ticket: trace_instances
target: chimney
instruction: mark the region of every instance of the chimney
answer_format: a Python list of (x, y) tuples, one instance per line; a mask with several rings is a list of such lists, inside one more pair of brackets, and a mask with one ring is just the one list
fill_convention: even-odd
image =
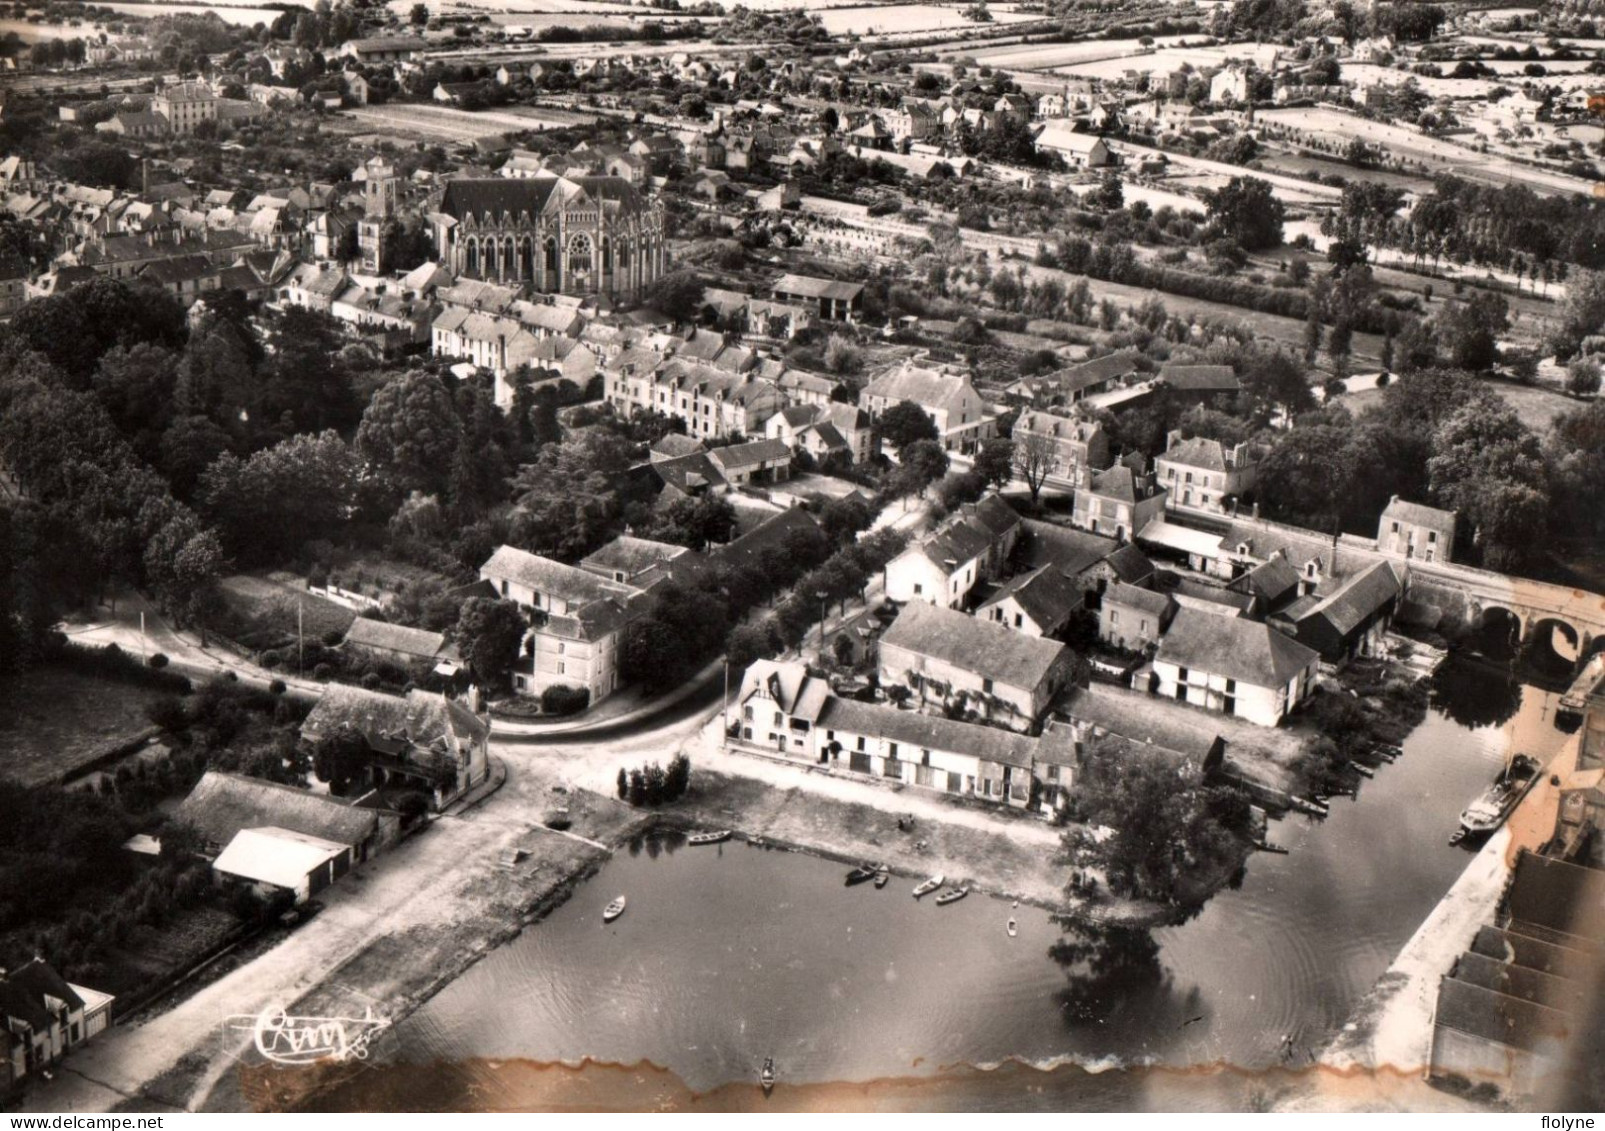
[(1184, 439), (1182, 429), (1172, 429), (1166, 433), (1166, 449), (1169, 450), (1178, 445)]
[(1252, 505), (1252, 518), (1257, 521), (1260, 516), (1260, 507), (1257, 501)]

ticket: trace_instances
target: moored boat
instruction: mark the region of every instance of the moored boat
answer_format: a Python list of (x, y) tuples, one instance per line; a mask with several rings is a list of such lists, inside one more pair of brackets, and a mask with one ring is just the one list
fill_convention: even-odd
[(1017, 936), (1017, 923), (1015, 919), (1012, 918), (1008, 920), (1007, 927), (1007, 932), (1010, 938)]
[(969, 893), (969, 887), (961, 887), (948, 890), (939, 895), (935, 901), (938, 906), (943, 906), (965, 898)]
[(850, 886), (867, 882), (876, 878), (885, 867), (881, 864), (865, 862), (852, 869), (846, 876), (846, 884)]
[(876, 889), (881, 889), (885, 887), (889, 881), (890, 875), (889, 870), (883, 868), (876, 876), (874, 880), (874, 885)]
[(613, 921), (623, 914), (626, 908), (627, 901), (625, 896), (621, 895), (605, 907), (602, 914), (602, 920), (605, 924)]
[(1530, 756), (1524, 754), (1516, 756), (1489, 788), (1463, 811), (1460, 818), (1460, 828), (1465, 836), (1481, 836), (1491, 833), (1501, 825), (1535, 782), (1540, 768), (1538, 762)]
[(702, 845), (719, 843), (729, 839), (732, 834), (728, 829), (708, 832), (692, 834), (687, 837), (687, 845)]
[(945, 881), (945, 875), (937, 874), (916, 886), (913, 890), (913, 897), (918, 899), (940, 888)]
[(773, 1058), (766, 1058), (760, 1073), (760, 1083), (766, 1095), (772, 1091), (776, 1081), (776, 1075)]

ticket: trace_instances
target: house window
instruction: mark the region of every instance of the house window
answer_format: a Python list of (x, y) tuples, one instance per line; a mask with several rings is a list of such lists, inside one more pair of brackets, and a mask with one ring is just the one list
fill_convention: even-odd
[(558, 654), (562, 655), (566, 653), (566, 643), (562, 642), (559, 642), (558, 647)]
[(866, 741), (863, 736), (859, 736), (856, 741), (856, 749), (861, 752), (865, 751), (866, 747)]
[(1427, 537), (1428, 544), (1435, 544), (1437, 540), (1437, 536), (1436, 532), (1428, 532), (1428, 539)]
[(1400, 531), (1400, 526), (1398, 522), (1393, 522), (1391, 525), (1391, 532), (1394, 534), (1398, 534)]
[(1235, 694), (1236, 688), (1236, 683), (1235, 679), (1228, 678), (1226, 681), (1225, 692), (1227, 695), (1231, 695)]
[(894, 742), (890, 742), (888, 745), (888, 757), (894, 759), (898, 757), (898, 744)]
[(923, 586), (920, 582), (913, 585), (913, 594), (917, 596), (923, 594)]
[(754, 711), (752, 706), (749, 704), (743, 707), (743, 716), (746, 721), (754, 721)]
[(1186, 683), (1189, 676), (1189, 669), (1185, 667), (1178, 667), (1178, 683)]
[(558, 675), (566, 674), (566, 663), (560, 660), (557, 666)]
[(1109, 612), (1109, 619), (1111, 626), (1116, 626), (1120, 623), (1118, 610), (1111, 608)]
[(509, 584), (507, 580), (502, 580), (500, 583), (500, 592), (503, 597), (509, 596)]
[(1023, 628), (1023, 615), (1019, 613), (1016, 613), (1014, 619), (1014, 627), (1019, 628)]
[(982, 684), (982, 691), (986, 694), (992, 694), (994, 690), (994, 684), (992, 679), (983, 679)]
[(782, 714), (778, 711), (774, 713), (774, 725), (779, 726), (783, 725), (784, 718)]

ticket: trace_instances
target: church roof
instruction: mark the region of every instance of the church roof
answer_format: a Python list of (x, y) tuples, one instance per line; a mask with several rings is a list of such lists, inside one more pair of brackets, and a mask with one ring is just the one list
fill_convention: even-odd
[(530, 178), (487, 177), (458, 179), (447, 182), (439, 212), (458, 220), (468, 216), (538, 214), (549, 208), (554, 198), (566, 204), (588, 200), (617, 203), (631, 211), (641, 211), (644, 205), (641, 195), (626, 179), (614, 176), (539, 176)]

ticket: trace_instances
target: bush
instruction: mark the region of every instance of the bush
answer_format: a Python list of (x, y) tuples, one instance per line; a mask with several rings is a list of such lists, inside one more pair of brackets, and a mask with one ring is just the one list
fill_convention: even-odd
[(360, 686), (368, 690), (379, 690), (383, 684), (383, 678), (376, 672), (369, 671), (362, 676), (359, 681)]
[(159, 653), (153, 653), (148, 658), (146, 662), (150, 668), (160, 670), (167, 667), (169, 663), (169, 659), (165, 654)]
[(51, 659), (77, 671), (134, 685), (149, 687), (178, 694), (188, 694), (192, 689), (192, 683), (186, 676), (151, 665), (125, 652), (114, 644), (101, 648), (87, 647), (68, 642), (59, 644), (52, 654)]
[(331, 679), (333, 675), (333, 668), (328, 662), (321, 662), (315, 665), (312, 674), (313, 678), (318, 681), (327, 681)]
[(570, 715), (584, 710), (589, 706), (590, 694), (588, 689), (569, 685), (555, 684), (544, 689), (541, 694), (541, 705), (543, 713), (550, 715)]
[(163, 695), (149, 704), (146, 709), (146, 716), (153, 724), (169, 732), (175, 733), (181, 731), (188, 725), (189, 719), (188, 712), (182, 700), (174, 695)]
[(276, 678), (269, 683), (269, 692), (274, 695), (284, 695), (287, 691), (287, 685), (284, 680)]

